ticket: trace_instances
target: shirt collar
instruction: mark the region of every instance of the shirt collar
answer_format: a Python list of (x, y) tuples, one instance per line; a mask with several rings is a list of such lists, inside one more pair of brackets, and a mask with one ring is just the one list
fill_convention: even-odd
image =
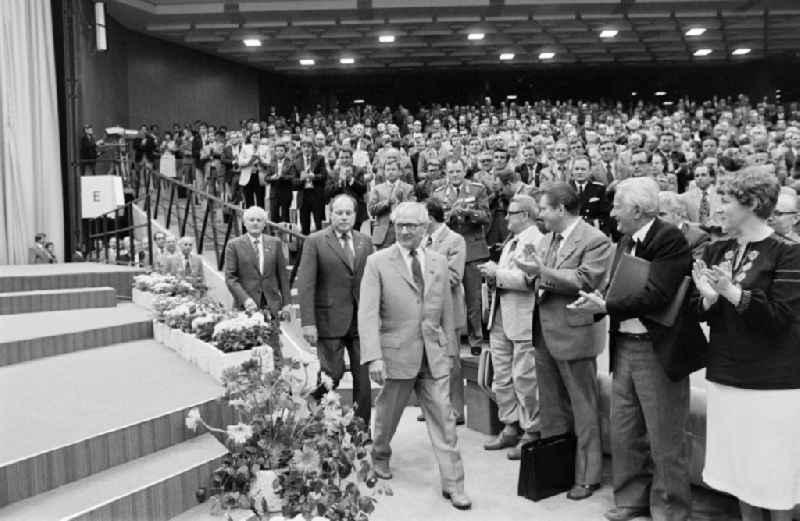
[[(411, 255), (410, 254), (410, 249), (407, 248), (397, 243), (402, 256), (405, 260), (410, 262)], [(421, 243), (416, 249), (418, 259), (421, 259), (424, 251), (423, 244)]]
[(562, 238), (562, 242), (568, 238), (572, 233), (578, 223), (581, 219), (578, 215), (574, 218), (572, 223), (565, 228), (561, 233)]
[(653, 224), (655, 220), (654, 218), (638, 230), (632, 235), (632, 240), (643, 242)]

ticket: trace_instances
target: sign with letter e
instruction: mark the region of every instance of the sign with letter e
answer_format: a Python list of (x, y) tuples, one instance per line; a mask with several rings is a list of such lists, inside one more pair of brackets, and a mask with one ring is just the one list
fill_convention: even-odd
[(124, 194), (121, 176), (104, 175), (102, 176), (85, 176), (81, 177), (81, 196), (82, 218), (95, 218), (124, 205)]

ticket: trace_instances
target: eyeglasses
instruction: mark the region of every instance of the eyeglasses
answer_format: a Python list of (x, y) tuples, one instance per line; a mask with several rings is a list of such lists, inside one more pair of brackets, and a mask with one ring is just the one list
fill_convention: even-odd
[(398, 229), (406, 229), (415, 230), (422, 226), (424, 224), (420, 223), (395, 223), (395, 227)]
[(507, 213), (508, 216), (527, 213), (526, 211), (522, 210), (514, 211), (510, 211), (510, 209)]

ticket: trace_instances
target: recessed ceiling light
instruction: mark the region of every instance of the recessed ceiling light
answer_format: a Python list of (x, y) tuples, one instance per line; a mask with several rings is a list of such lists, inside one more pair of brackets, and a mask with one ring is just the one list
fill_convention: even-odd
[(750, 53), (752, 49), (748, 48), (737, 48), (732, 51), (732, 55), (738, 56), (739, 55), (745, 55)]
[(355, 63), (355, 59), (351, 57), (344, 57), (339, 59), (340, 64), (353, 64)]
[(300, 59), (299, 61), (300, 65), (305, 66), (311, 66), (315, 65), (315, 60), (313, 59)]
[(540, 60), (547, 60), (551, 59), (555, 57), (555, 53), (553, 52), (541, 52), (538, 56)]
[(355, 104), (363, 104), (365, 102), (364, 99), (356, 99), (352, 102)]
[(479, 40), (483, 40), (486, 34), (482, 33), (469, 33), (467, 37), (469, 41), (470, 40), (476, 41)]
[(667, 94), (666, 91), (657, 91), (653, 94), (656, 96), (665, 96)]
[(396, 40), (394, 35), (380, 35), (379, 38), (379, 42), (382, 43), (392, 43)]
[(636, 91), (632, 91), (631, 94), (631, 96), (637, 96), (638, 94), (638, 92)]
[(665, 106), (672, 106), (673, 104), (673, 102), (671, 101), (664, 101), (663, 104)]
[(507, 100), (512, 100), (512, 101), (517, 99), (517, 95), (513, 94), (509, 94), (508, 96), (507, 94)]
[(686, 31), (685, 35), (688, 36), (700, 36), (706, 32), (706, 29), (702, 27), (694, 27)]
[(499, 57), (500, 60), (505, 61), (509, 61), (514, 59), (515, 55), (514, 53), (501, 53)]
[(612, 29), (601, 30), (599, 37), (600, 35), (600, 38), (613, 38), (617, 36), (618, 32), (618, 30)]
[(257, 39), (244, 39), (243, 42), (246, 47), (259, 47), (262, 45), (261, 40)]
[(706, 56), (712, 53), (712, 49), (704, 48), (696, 50), (693, 54), (699, 57)]

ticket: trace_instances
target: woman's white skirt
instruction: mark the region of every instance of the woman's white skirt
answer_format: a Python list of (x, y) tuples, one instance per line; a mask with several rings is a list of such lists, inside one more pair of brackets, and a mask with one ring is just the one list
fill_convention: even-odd
[(702, 478), (709, 486), (732, 495), (751, 505), (772, 510), (788, 510), (800, 503), (800, 389), (776, 390), (759, 390), (743, 389), (707, 382), (707, 428), (705, 462)]

